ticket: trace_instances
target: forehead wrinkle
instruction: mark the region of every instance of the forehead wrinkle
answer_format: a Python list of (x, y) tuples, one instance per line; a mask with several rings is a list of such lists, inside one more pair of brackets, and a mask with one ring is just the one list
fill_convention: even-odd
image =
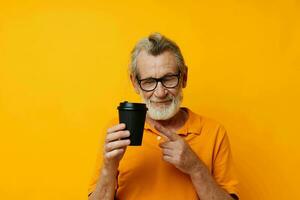
[(150, 55), (146, 52), (142, 51), (139, 56), (137, 60), (137, 64), (138, 68), (137, 70), (139, 75), (144, 77), (153, 77), (158, 78), (163, 76), (166, 74), (171, 73), (175, 73), (177, 69), (177, 63), (174, 55), (170, 52), (165, 52), (161, 54), (156, 56)]

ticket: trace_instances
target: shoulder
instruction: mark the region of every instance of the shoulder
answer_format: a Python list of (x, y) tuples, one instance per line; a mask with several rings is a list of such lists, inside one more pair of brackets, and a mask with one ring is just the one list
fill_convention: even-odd
[(214, 119), (197, 113), (187, 108), (182, 108), (184, 109), (188, 112), (189, 116), (189, 123), (191, 127), (197, 131), (198, 131), (198, 133), (204, 136), (219, 138), (223, 138), (227, 134), (224, 125), (220, 122)]

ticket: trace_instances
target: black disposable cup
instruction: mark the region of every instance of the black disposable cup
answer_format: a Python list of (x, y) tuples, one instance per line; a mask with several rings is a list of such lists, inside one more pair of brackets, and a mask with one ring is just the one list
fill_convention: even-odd
[(129, 136), (130, 142), (130, 146), (140, 146), (142, 143), (143, 134), (146, 115), (147, 109), (146, 105), (142, 103), (131, 103), (126, 101), (121, 103), (118, 107), (119, 115), (119, 122), (121, 123), (125, 123), (126, 125), (126, 130), (130, 130), (130, 138)]

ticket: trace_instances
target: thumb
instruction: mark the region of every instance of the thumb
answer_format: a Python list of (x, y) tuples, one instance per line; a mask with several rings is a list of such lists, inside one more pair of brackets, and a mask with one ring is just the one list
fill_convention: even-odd
[(161, 133), (162, 135), (163, 136), (167, 138), (171, 141), (173, 141), (177, 140), (179, 136), (175, 133), (167, 129), (160, 125), (154, 125), (154, 127), (157, 131)]

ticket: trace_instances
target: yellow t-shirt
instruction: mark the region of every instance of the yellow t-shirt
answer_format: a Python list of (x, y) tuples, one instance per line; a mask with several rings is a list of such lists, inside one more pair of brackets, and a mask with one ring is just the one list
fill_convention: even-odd
[[(162, 159), (162, 153), (159, 145), (158, 132), (147, 123), (145, 123), (142, 146), (129, 146), (120, 162), (118, 170), (118, 187), (116, 193), (117, 199), (124, 200), (157, 200), (164, 199), (181, 200), (185, 199), (190, 200), (198, 199), (197, 194), (190, 179), (190, 177)], [(196, 114), (184, 107), (188, 113), (188, 119), (184, 126), (177, 131), (177, 134), (184, 138), (194, 151), (205, 164), (220, 187), (224, 189), (229, 193), (238, 195), (237, 185), (238, 181), (235, 175), (229, 141), (224, 127), (215, 121)], [(102, 161), (102, 152), (98, 153), (96, 167), (88, 189), (88, 194), (92, 193), (96, 186), (100, 173)], [(112, 125), (119, 124), (116, 120)]]

